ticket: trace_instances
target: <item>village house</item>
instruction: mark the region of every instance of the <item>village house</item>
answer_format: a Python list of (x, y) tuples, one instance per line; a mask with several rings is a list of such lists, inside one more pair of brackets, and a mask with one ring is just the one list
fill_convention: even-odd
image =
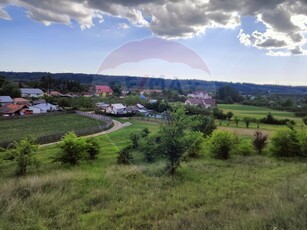
[(103, 85), (96, 85), (95, 88), (95, 95), (98, 96), (106, 97), (111, 96), (113, 95), (113, 91), (109, 86)]
[(194, 98), (190, 98), (186, 100), (185, 104), (188, 105), (192, 106), (196, 106), (208, 109), (209, 108), (215, 107), (216, 105), (216, 100), (212, 99), (202, 99)]
[(205, 99), (204, 100), (208, 99), (212, 99), (212, 98), (207, 92), (197, 91), (195, 92), (194, 92), (190, 94), (186, 95), (188, 96), (188, 98)]
[(37, 98), (42, 97), (44, 96), (44, 92), (40, 89), (36, 88), (22, 88), (20, 89), (21, 93), (21, 96), (27, 98)]
[(39, 103), (41, 104), (37, 104), (29, 107), (29, 109), (32, 109), (34, 114), (39, 113), (44, 113), (58, 111), (61, 109), (57, 106), (49, 103)]
[(23, 115), (27, 114), (28, 108), (29, 110), (28, 106), (24, 105), (9, 104), (9, 105), (0, 108), (0, 114), (2, 114), (4, 116), (12, 116)]
[(9, 96), (0, 96), (0, 108), (2, 106), (6, 106), (12, 103), (13, 103), (13, 99)]
[(13, 99), (14, 103), (14, 104), (21, 105), (25, 105), (27, 106), (31, 105), (29, 100), (22, 98), (15, 98)]
[(106, 113), (117, 115), (122, 115), (127, 113), (126, 108), (127, 107), (122, 104), (110, 104), (106, 109)]

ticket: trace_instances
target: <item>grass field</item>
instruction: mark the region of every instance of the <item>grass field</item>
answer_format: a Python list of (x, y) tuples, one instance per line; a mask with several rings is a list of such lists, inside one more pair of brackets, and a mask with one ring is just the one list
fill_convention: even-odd
[(60, 150), (56, 145), (40, 148), (38, 155), (42, 163), (39, 169), (31, 168), (29, 176), (16, 180), (13, 176), (13, 164), (1, 161), (0, 168), (0, 229), (152, 229), (304, 229), (307, 225), (307, 169), (306, 162), (292, 160), (287, 162), (263, 156), (241, 157), (235, 157), (228, 161), (213, 160), (204, 156), (199, 159), (184, 163), (174, 178), (163, 175), (164, 161), (153, 164), (138, 163), (128, 166), (120, 166), (116, 164), (117, 151), (127, 143), (129, 135), (147, 127), (153, 132), (159, 128), (157, 124), (142, 121), (130, 120), (132, 126), (124, 128), (108, 135), (97, 137), (102, 150), (97, 161), (93, 162), (84, 162), (75, 167), (62, 166), (51, 162), (50, 157)]
[[(296, 122), (296, 129), (304, 129), (305, 127), (301, 118), (295, 117), (293, 113), (289, 112), (272, 110), (267, 108), (262, 107), (242, 105), (232, 104), (221, 104), (217, 107), (222, 110), (226, 113), (230, 111), (234, 114), (232, 121), (228, 122), (229, 121), (222, 121), (222, 123), (220, 126), (220, 121), (216, 121), (216, 124), (222, 129), (226, 130), (231, 131), (239, 135), (252, 136), (257, 128), (257, 123), (251, 123), (249, 129), (246, 129), (245, 123), (241, 120), (245, 117), (260, 119), (267, 116), (269, 112), (277, 119), (285, 119), (287, 118)], [(267, 134), (271, 134), (279, 130), (286, 129), (286, 126), (282, 125), (276, 125), (260, 124), (260, 129)], [(240, 120), (239, 125), (237, 128), (234, 121), (234, 117), (238, 117), (241, 121)]]
[(38, 137), (55, 134), (78, 130), (86, 128), (104, 124), (103, 122), (92, 119), (75, 114), (56, 114), (58, 115), (38, 116), (30, 116), (25, 118), (9, 120), (0, 120), (0, 142), (6, 142), (10, 141), (19, 140), (29, 135), (36, 137)]

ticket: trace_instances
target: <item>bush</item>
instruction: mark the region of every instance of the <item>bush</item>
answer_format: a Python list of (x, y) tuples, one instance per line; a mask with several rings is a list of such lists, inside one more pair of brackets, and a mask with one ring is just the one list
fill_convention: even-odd
[(299, 155), (306, 157), (307, 157), (307, 131), (302, 131), (298, 133), (299, 144), (300, 146), (301, 154)]
[(261, 154), (263, 149), (266, 147), (268, 138), (267, 135), (263, 134), (261, 131), (257, 130), (254, 135), (253, 144), (254, 148), (259, 151), (257, 152), (260, 154)]
[(271, 139), (271, 150), (273, 155), (277, 157), (293, 157), (300, 156), (302, 155), (300, 143), (299, 139), (298, 134), (295, 130), (284, 130), (276, 133)]
[(139, 146), (140, 135), (137, 133), (131, 133), (130, 136), (131, 145), (132, 149), (137, 149)]
[(237, 144), (235, 145), (231, 151), (231, 155), (236, 155), (249, 156), (254, 155), (254, 149), (252, 144), (250, 140), (242, 140)]
[(130, 162), (133, 158), (131, 153), (132, 149), (131, 146), (128, 146), (120, 150), (119, 155), (117, 158), (118, 165), (119, 164), (130, 164)]
[(29, 137), (25, 139), (15, 143), (13, 149), (8, 151), (12, 154), (8, 154), (11, 156), (11, 160), (13, 160), (17, 163), (16, 174), (18, 176), (22, 176), (26, 175), (28, 166), (35, 164), (38, 165), (38, 161), (34, 158), (35, 153), (38, 149), (38, 146), (32, 138)]
[(55, 157), (55, 161), (58, 162), (65, 164), (75, 165), (79, 163), (85, 154), (87, 149), (86, 148), (86, 144), (83, 138), (78, 138), (74, 132), (70, 132), (63, 137), (61, 142), (59, 146), (61, 150), (61, 152)]
[(97, 156), (100, 152), (99, 144), (97, 142), (94, 138), (90, 138), (86, 140), (86, 151), (88, 155), (88, 157), (90, 160), (94, 160), (97, 159)]
[(187, 137), (190, 141), (189, 142), (189, 147), (187, 151), (187, 156), (192, 158), (196, 158), (199, 157), (200, 154), (202, 149), (202, 145), (204, 141), (203, 134), (200, 132), (191, 132), (191, 133), (187, 135)]
[(230, 152), (233, 147), (235, 142), (235, 138), (233, 134), (229, 132), (225, 131), (221, 131), (217, 130), (216, 132), (215, 130), (209, 139), (209, 150), (212, 155), (214, 158), (226, 160), (226, 159), (230, 158)]
[(194, 130), (192, 131), (198, 131), (202, 133), (204, 137), (210, 135), (216, 128), (215, 122), (213, 117), (207, 116), (203, 116), (203, 115), (201, 116), (197, 116), (198, 120), (192, 129)]

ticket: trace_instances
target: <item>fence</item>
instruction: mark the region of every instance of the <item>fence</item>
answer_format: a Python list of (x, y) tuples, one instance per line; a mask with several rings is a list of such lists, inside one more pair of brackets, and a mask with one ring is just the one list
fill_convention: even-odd
[[(90, 127), (74, 131), (75, 132), (77, 136), (85, 136), (101, 132), (110, 128), (113, 124), (113, 122), (111, 118), (104, 116), (85, 112), (77, 111), (75, 113), (81, 116), (85, 116), (94, 119), (102, 121), (106, 122), (104, 123), (106, 124), (92, 127)], [(45, 144), (59, 141), (66, 133), (67, 132), (62, 132), (60, 133), (43, 136), (37, 138), (37, 143), (40, 144)], [(0, 142), (0, 147), (6, 148), (9, 147), (12, 142), (2, 142), (1, 144)]]

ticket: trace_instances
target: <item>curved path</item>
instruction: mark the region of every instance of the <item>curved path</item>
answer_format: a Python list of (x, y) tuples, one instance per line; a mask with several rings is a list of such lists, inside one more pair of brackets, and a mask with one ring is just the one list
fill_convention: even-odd
[[(123, 128), (124, 127), (128, 126), (126, 125), (121, 123), (115, 120), (112, 120), (114, 125), (113, 126), (112, 128), (101, 132), (85, 136), (81, 136), (84, 137), (94, 137), (107, 134), (111, 133)], [(41, 147), (53, 145), (61, 142), (59, 141), (51, 143), (40, 145), (40, 147)]]

